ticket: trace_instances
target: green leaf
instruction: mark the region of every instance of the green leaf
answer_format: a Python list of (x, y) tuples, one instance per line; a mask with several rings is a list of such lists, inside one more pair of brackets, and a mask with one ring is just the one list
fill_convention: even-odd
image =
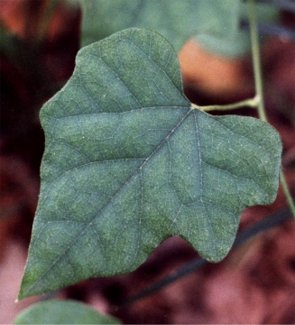
[(15, 325), (26, 324), (95, 324), (119, 324), (117, 319), (99, 314), (97, 311), (89, 307), (85, 304), (72, 301), (50, 300), (34, 304), (23, 311), (17, 316), (14, 322)]
[(255, 118), (232, 116), (212, 116), (192, 108), (183, 92), (177, 56), (170, 44), (158, 33), (137, 29), (130, 29), (115, 34), (108, 38), (84, 48), (78, 54), (74, 74), (63, 89), (44, 105), (41, 112), (41, 121), (45, 132), (46, 146), (41, 169), (41, 191), (33, 231), (28, 260), (19, 298), (31, 295), (44, 293), (95, 276), (107, 276), (132, 271), (144, 262), (154, 248), (169, 236), (179, 235), (191, 243), (203, 257), (211, 261), (219, 261), (227, 254), (234, 240), (238, 226), (240, 213), (247, 206), (272, 203), (276, 195), (280, 165), (281, 145), (278, 134), (267, 124)]
[(235, 0), (216, 0), (212, 1), (204, 0), (131, 0), (118, 0), (114, 1), (106, 0), (81, 0), (82, 10), (81, 44), (84, 46), (108, 36), (113, 33), (129, 27), (143, 27), (155, 30), (162, 34), (173, 44), (176, 49), (180, 49), (184, 43), (189, 37), (194, 35), (199, 32), (207, 32), (215, 34), (222, 30), (230, 31), (238, 25), (237, 23), (239, 8), (239, 1)]
[[(201, 32), (196, 34), (195, 38), (202, 47), (208, 51), (222, 56), (231, 57), (236, 57), (241, 56), (250, 51), (250, 36), (248, 30), (242, 30), (240, 27), (241, 21), (247, 21), (247, 7), (245, 2), (240, 2), (238, 13), (233, 11), (226, 16), (235, 15), (236, 19), (234, 27), (227, 25), (225, 25), (223, 29)], [(256, 3), (257, 18), (259, 23), (266, 23), (277, 22), (279, 11), (276, 7), (270, 5), (270, 3)]]

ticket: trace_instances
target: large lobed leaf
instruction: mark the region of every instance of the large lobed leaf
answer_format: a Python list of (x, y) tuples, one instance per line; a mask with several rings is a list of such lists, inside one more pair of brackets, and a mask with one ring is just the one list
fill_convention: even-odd
[[(250, 36), (247, 28), (242, 29), (241, 25), (243, 21), (244, 25), (248, 20), (247, 15), (248, 13), (246, 1), (236, 1), (235, 7), (226, 13), (226, 17), (233, 21), (233, 26), (230, 26), (225, 23), (222, 29), (208, 30), (198, 32), (195, 36), (196, 41), (206, 50), (222, 56), (231, 57), (236, 57), (241, 56), (250, 51), (251, 46), (250, 41)], [(256, 11), (258, 24), (273, 23), (277, 21), (279, 16), (279, 10), (272, 3), (266, 2), (258, 2), (256, 5)], [(223, 20), (223, 18), (220, 14), (218, 17)], [(208, 6), (211, 1), (207, 1)]]
[(63, 89), (44, 105), (41, 112), (41, 121), (45, 132), (46, 146), (41, 169), (41, 193), (34, 223), (28, 261), (21, 288), (20, 297), (44, 293), (95, 276), (107, 276), (128, 272), (137, 268), (160, 242), (172, 235), (179, 235), (192, 244), (202, 256), (210, 261), (219, 261), (227, 254), (235, 238), (241, 211), (247, 206), (272, 203), (276, 195), (280, 165), (281, 145), (279, 137), (272, 127), (258, 119), (238, 116), (213, 116), (191, 108), (191, 104), (184, 95), (176, 54), (168, 42), (157, 33), (138, 29), (129, 29), (86, 47), (79, 52), (74, 73)]
[[(246, 3), (240, 0), (147, 0), (118, 0), (114, 1), (106, 0), (80, 0), (82, 8), (81, 45), (84, 46), (108, 36), (113, 33), (129, 27), (142, 27), (151, 29), (159, 32), (163, 35), (165, 35), (178, 51), (190, 37), (195, 37), (198, 43), (208, 51), (224, 56), (234, 57), (244, 55), (250, 48), (250, 38), (247, 30), (241, 30), (241, 21), (247, 21), (247, 12)], [(278, 14), (278, 9), (270, 3), (258, 3), (256, 7), (258, 19), (259, 23), (264, 22), (273, 22), (277, 20)]]
[(238, 28), (240, 4), (239, 0), (168, 0), (118, 0), (114, 1), (106, 0), (80, 0), (82, 7), (81, 44), (84, 46), (108, 36), (113, 33), (129, 27), (142, 27), (151, 29), (157, 31), (166, 37), (173, 44), (176, 49), (180, 49), (185, 42), (192, 36), (199, 33), (209, 33), (215, 35), (220, 32), (224, 37)]
[(28, 324), (28, 325), (35, 324), (40, 324), (38, 325), (47, 324), (119, 324), (119, 321), (117, 319), (99, 314), (97, 311), (82, 303), (74, 301), (49, 300), (47, 301), (39, 302), (27, 308), (20, 313), (16, 318), (14, 322), (15, 325)]

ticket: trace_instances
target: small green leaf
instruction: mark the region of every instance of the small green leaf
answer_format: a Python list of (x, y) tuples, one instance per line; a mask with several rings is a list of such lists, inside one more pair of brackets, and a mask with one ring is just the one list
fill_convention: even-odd
[(118, 0), (114, 1), (106, 0), (81, 0), (82, 8), (81, 44), (84, 46), (108, 36), (113, 33), (129, 27), (145, 27), (157, 31), (163, 35), (178, 49), (192, 36), (199, 32), (207, 32), (215, 34), (220, 31), (230, 31), (237, 26), (237, 22), (239, 9), (239, 1), (235, 0), (216, 0), (212, 1), (204, 0), (134, 0)]
[(213, 116), (191, 108), (191, 104), (184, 95), (176, 53), (166, 39), (154, 32), (137, 29), (130, 29), (115, 34), (104, 40), (83, 48), (78, 54), (74, 73), (63, 89), (44, 105), (41, 112), (41, 121), (45, 132), (46, 146), (41, 169), (41, 193), (34, 223), (28, 261), (20, 293), (20, 298), (57, 289), (93, 276), (108, 276), (131, 271), (137, 268), (160, 242), (173, 235), (179, 235), (191, 243), (203, 257), (211, 261), (219, 261), (227, 254), (235, 238), (241, 211), (247, 206), (272, 203), (276, 195), (280, 166), (281, 144), (279, 137), (273, 128), (258, 119), (238, 116)]
[(72, 324), (119, 324), (119, 321), (117, 319), (99, 314), (97, 311), (91, 308), (85, 304), (72, 301), (50, 300), (34, 304), (23, 311), (17, 316), (14, 322), (15, 325), (26, 324)]

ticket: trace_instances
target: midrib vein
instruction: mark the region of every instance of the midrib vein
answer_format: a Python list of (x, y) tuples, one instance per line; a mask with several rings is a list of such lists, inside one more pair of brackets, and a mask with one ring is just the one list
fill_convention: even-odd
[(103, 212), (116, 198), (123, 190), (141, 171), (148, 162), (160, 151), (163, 146), (173, 135), (181, 125), (188, 117), (193, 111), (188, 105), (188, 109), (182, 117), (178, 121), (176, 124), (160, 142), (151, 153), (135, 171), (115, 193), (111, 197), (107, 203), (91, 218), (84, 228), (81, 229), (73, 238), (69, 243), (62, 254), (57, 257), (46, 271), (44, 271), (37, 281), (32, 285), (30, 287), (27, 291), (28, 293), (35, 289), (38, 285), (53, 268), (67, 255), (67, 253), (80, 241), (76, 238), (82, 237), (89, 227), (92, 226), (93, 222), (96, 218), (100, 217)]

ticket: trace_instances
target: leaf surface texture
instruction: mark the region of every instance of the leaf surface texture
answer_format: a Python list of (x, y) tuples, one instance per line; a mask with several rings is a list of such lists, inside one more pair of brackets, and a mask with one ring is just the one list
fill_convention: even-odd
[(117, 319), (99, 314), (97, 311), (82, 303), (77, 302), (68, 300), (67, 301), (57, 300), (49, 300), (34, 304), (21, 312), (16, 318), (14, 322), (15, 325), (26, 324), (30, 325), (33, 324), (40, 324), (38, 325), (47, 324), (119, 324)]
[(95, 276), (107, 276), (132, 271), (145, 261), (154, 248), (169, 236), (178, 235), (189, 241), (205, 259), (217, 262), (227, 254), (235, 238), (241, 211), (247, 206), (272, 203), (276, 195), (280, 165), (281, 145), (278, 134), (267, 124), (255, 118), (234, 116), (213, 116), (191, 108), (191, 104), (183, 94), (182, 83), (176, 54), (166, 39), (154, 32), (138, 29), (129, 29), (86, 47), (79, 52), (74, 73), (64, 88), (45, 104), (41, 112), (41, 122), (45, 131), (46, 147), (41, 168), (41, 189), (26, 269), (19, 298), (44, 293)]
[(126, 28), (133, 27), (142, 27), (154, 30), (165, 36), (173, 45), (176, 49), (180, 49), (185, 42), (192, 36), (199, 33), (211, 33), (215, 35), (221, 33), (225, 36), (238, 28), (240, 4), (238, 0), (216, 0), (212, 1), (204, 0), (131, 0), (118, 0), (114, 1), (106, 0), (80, 0), (82, 7), (82, 13), (81, 44), (84, 46), (108, 36), (113, 33)]

